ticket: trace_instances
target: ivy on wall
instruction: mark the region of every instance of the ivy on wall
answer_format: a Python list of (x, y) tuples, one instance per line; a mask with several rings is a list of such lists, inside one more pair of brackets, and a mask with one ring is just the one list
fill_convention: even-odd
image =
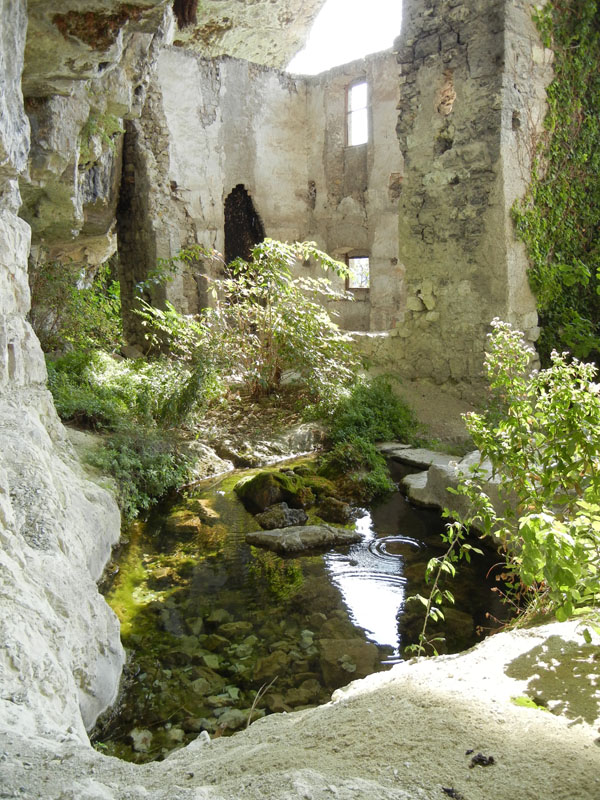
[(577, 357), (600, 359), (600, 9), (596, 0), (550, 0), (535, 17), (544, 45), (554, 50), (554, 78), (547, 90), (548, 109), (532, 172), (532, 180), (525, 198), (514, 206), (513, 215), (518, 235), (526, 244), (531, 264), (529, 278), (537, 300), (541, 329), (538, 349), (543, 362), (548, 363), (551, 349), (568, 350)]

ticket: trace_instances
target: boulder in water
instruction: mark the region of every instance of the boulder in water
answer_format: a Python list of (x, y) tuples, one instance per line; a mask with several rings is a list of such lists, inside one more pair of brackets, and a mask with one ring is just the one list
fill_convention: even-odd
[(300, 508), (290, 508), (287, 503), (281, 502), (269, 507), (263, 512), (255, 516), (262, 529), (270, 530), (300, 525), (304, 525), (308, 518), (306, 512)]
[(308, 526), (295, 526), (265, 531), (257, 531), (246, 534), (246, 542), (252, 545), (263, 547), (283, 554), (310, 550), (320, 548), (328, 548), (339, 545), (347, 545), (361, 540), (361, 534), (355, 531), (346, 530), (327, 525), (310, 525)]

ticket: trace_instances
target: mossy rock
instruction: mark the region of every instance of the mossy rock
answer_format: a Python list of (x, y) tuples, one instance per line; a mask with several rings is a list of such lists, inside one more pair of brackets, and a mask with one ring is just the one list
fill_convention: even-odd
[(248, 510), (254, 513), (262, 512), (274, 504), (285, 502), (292, 508), (307, 508), (314, 504), (315, 496), (311, 488), (306, 486), (302, 478), (293, 473), (284, 473), (266, 470), (262, 471), (251, 477), (243, 479), (236, 484), (234, 491)]
[(304, 484), (311, 489), (317, 498), (328, 497), (335, 497), (338, 493), (335, 483), (327, 478), (313, 472), (303, 477)]

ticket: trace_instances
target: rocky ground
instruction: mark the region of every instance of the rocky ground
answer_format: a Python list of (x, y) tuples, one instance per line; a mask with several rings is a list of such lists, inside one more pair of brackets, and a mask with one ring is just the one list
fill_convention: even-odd
[(149, 797), (158, 800), (289, 800), (293, 799), (320, 800), (360, 798), (366, 800), (491, 800), (562, 798), (566, 800), (596, 800), (600, 795), (600, 708), (598, 647), (586, 644), (571, 623), (496, 635), (465, 654), (402, 664), (337, 691), (332, 702), (314, 710), (266, 717), (235, 736), (209, 741), (206, 733), (162, 762), (137, 766), (103, 756), (66, 731), (59, 737), (4, 735), (0, 748), (2, 797), (72, 800), (136, 800)]

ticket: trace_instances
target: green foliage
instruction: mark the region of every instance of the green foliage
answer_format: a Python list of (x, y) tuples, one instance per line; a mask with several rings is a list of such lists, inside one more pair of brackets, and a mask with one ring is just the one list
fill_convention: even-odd
[(164, 359), (152, 362), (115, 359), (101, 350), (91, 352), (74, 351), (55, 361), (48, 361), (48, 383), (61, 419), (104, 432), (104, 448), (89, 457), (92, 464), (114, 477), (118, 487), (118, 498), (125, 517), (132, 518), (148, 508), (167, 492), (184, 484), (188, 473), (188, 463), (181, 454), (177, 435), (162, 428), (165, 406), (181, 380), (179, 369)]
[(366, 502), (379, 495), (392, 491), (395, 487), (389, 475), (384, 457), (375, 448), (376, 441), (389, 440), (414, 441), (420, 429), (413, 411), (395, 394), (390, 380), (384, 376), (372, 379), (358, 378), (333, 401), (321, 403), (318, 410), (325, 418), (333, 448), (322, 457), (319, 472), (325, 477), (340, 481), (348, 496)]
[(370, 442), (389, 440), (413, 441), (419, 430), (419, 425), (413, 410), (395, 394), (390, 380), (386, 377), (379, 377), (372, 379), (360, 378), (350, 388), (348, 392), (343, 394), (330, 412), (329, 433), (334, 442), (341, 442), (352, 436), (358, 436)]
[(525, 198), (512, 209), (517, 231), (526, 245), (531, 263), (530, 282), (536, 295), (542, 330), (538, 346), (544, 365), (549, 364), (552, 348), (569, 349), (577, 358), (600, 357), (600, 245), (598, 222), (600, 210), (600, 118), (598, 111), (600, 104), (600, 8), (596, 0), (550, 0), (535, 17), (545, 44), (554, 50), (554, 79), (547, 90), (548, 108), (544, 130), (534, 163), (531, 185)]
[(127, 415), (128, 407), (122, 397), (115, 395), (111, 388), (104, 385), (98, 378), (99, 360), (103, 357), (97, 353), (74, 351), (55, 361), (47, 361), (48, 385), (52, 393), (57, 411), (63, 420), (73, 422), (81, 426), (96, 429), (109, 429), (117, 426), (121, 418)]
[(206, 310), (200, 317), (184, 317), (169, 305), (163, 311), (145, 304), (141, 313), (150, 335), (167, 344), (170, 353), (189, 365), (193, 373), (201, 363), (204, 376), (219, 374), (225, 382), (240, 379), (255, 398), (278, 390), (284, 372), (289, 371), (317, 397), (334, 396), (353, 379), (359, 361), (352, 350), (350, 337), (341, 331), (318, 300), (340, 297), (327, 279), (293, 278), (291, 268), (299, 261), (313, 259), (324, 268), (340, 273), (346, 268), (317, 249), (313, 243), (288, 244), (267, 239), (253, 249), (250, 261), (238, 259), (228, 266), (229, 276), (213, 282), (215, 306)]
[(511, 698), (511, 702), (516, 706), (534, 709), (547, 712), (550, 710), (544, 706), (537, 703), (529, 697), (525, 696), (517, 696)]
[(519, 332), (496, 320), (486, 360), (486, 368), (493, 401), (484, 413), (466, 415), (467, 427), (483, 458), (489, 459), (500, 480), (500, 491), (507, 507), (502, 517), (494, 508), (482, 489), (480, 477), (476, 474), (464, 481), (461, 491), (469, 496), (480, 527), (487, 531), (493, 530), (503, 541), (509, 565), (523, 585), (534, 590), (534, 608), (554, 612), (558, 619), (588, 612), (600, 602), (600, 400), (596, 367), (553, 351), (550, 366), (538, 372), (528, 369), (532, 352)]
[(183, 265), (189, 264), (194, 265), (202, 262), (207, 258), (211, 260), (217, 259), (218, 255), (216, 251), (210, 250), (201, 245), (198, 244), (182, 249), (174, 256), (167, 258), (158, 258), (156, 266), (149, 272), (144, 280), (137, 283), (135, 288), (137, 295), (142, 295), (148, 290), (156, 286), (160, 286), (172, 281)]
[(335, 481), (343, 494), (350, 500), (355, 500), (367, 502), (378, 496), (394, 490), (395, 486), (390, 477), (385, 460), (381, 454), (377, 451), (373, 443), (358, 435), (350, 435), (345, 439), (337, 442), (330, 451), (321, 457), (318, 473), (329, 480)]
[(131, 519), (136, 517), (142, 512), (147, 510), (169, 491), (179, 488), (185, 483), (189, 470), (189, 462), (173, 445), (172, 438), (147, 428), (141, 428), (128, 425), (111, 435), (105, 447), (91, 454), (89, 458), (91, 464), (114, 477), (118, 490), (118, 501), (125, 517)]
[(80, 134), (80, 145), (79, 164), (83, 166), (89, 166), (93, 161), (92, 147), (94, 138), (98, 137), (103, 145), (107, 146), (110, 150), (115, 150), (115, 137), (125, 132), (121, 120), (111, 114), (97, 115), (99, 114), (92, 114), (85, 123)]
[(439, 654), (436, 645), (444, 641), (442, 636), (427, 636), (427, 628), (430, 621), (434, 623), (444, 620), (443, 603), (454, 605), (454, 597), (451, 591), (444, 587), (444, 579), (456, 577), (456, 563), (463, 558), (469, 563), (472, 553), (480, 554), (483, 552), (466, 541), (467, 529), (461, 522), (456, 521), (447, 525), (446, 532), (440, 537), (448, 546), (446, 552), (441, 556), (430, 559), (426, 567), (425, 576), (427, 582), (432, 584), (429, 596), (425, 597), (419, 594), (407, 598), (406, 602), (420, 602), (425, 608), (423, 626), (419, 635), (418, 642), (405, 648), (407, 652), (411, 652), (418, 656), (426, 655), (428, 648), (434, 656)]
[(93, 275), (88, 275), (81, 265), (71, 262), (48, 261), (33, 268), (30, 273), (31, 303), (30, 321), (45, 352), (62, 351), (69, 349), (87, 350), (99, 347), (111, 353), (122, 345), (122, 332), (120, 310), (120, 285), (113, 277), (110, 261), (99, 267)]
[[(559, 621), (575, 615), (587, 618), (595, 629), (600, 629), (600, 437), (600, 392), (596, 367), (552, 351), (550, 367), (532, 372), (530, 364), (535, 351), (528, 347), (522, 334), (499, 320), (494, 320), (485, 366), (490, 388), (490, 400), (484, 412), (465, 415), (465, 422), (483, 461), (488, 459), (499, 482), (498, 491), (503, 508), (497, 508), (483, 488), (489, 473), (477, 464), (462, 479), (455, 493), (466, 496), (469, 513), (464, 516), (446, 510), (444, 515), (456, 517), (445, 539), (450, 545), (444, 557), (430, 561), (428, 568), (434, 578), (430, 598), (416, 597), (425, 605), (426, 617), (416, 653), (423, 654), (427, 645), (436, 645), (426, 639), (427, 621), (439, 619), (442, 601), (453, 601), (438, 585), (442, 573), (454, 574), (453, 562), (459, 554), (468, 558), (473, 548), (463, 541), (470, 526), (499, 538), (505, 550), (507, 591), (515, 593), (515, 608), (522, 613), (553, 613)], [(516, 606), (526, 599), (526, 609)]]

